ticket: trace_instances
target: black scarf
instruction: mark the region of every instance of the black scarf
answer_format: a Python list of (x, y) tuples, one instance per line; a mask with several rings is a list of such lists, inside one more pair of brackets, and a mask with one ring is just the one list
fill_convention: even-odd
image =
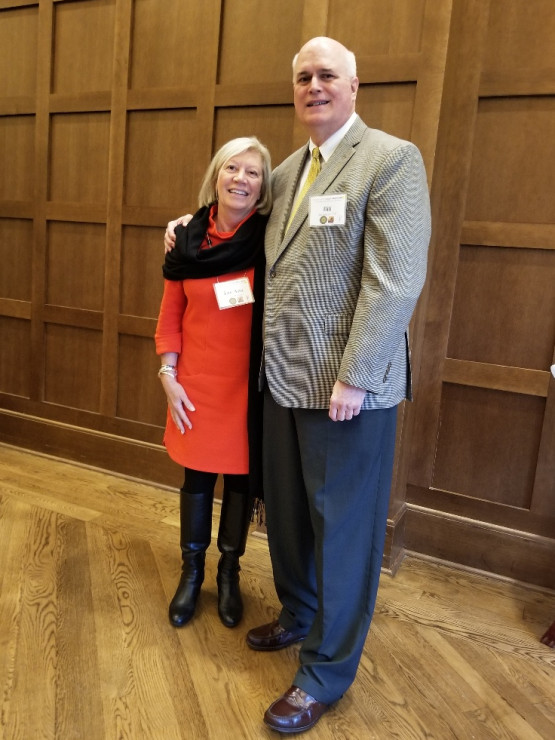
[(263, 216), (256, 211), (237, 231), (228, 241), (205, 249), (201, 249), (209, 224), (210, 207), (202, 207), (193, 217), (186, 227), (178, 226), (176, 230), (176, 244), (174, 249), (166, 255), (162, 273), (166, 279), (175, 281), (219, 276), (228, 273), (254, 267), (253, 293), (255, 301), (253, 305), (250, 346), (248, 390), (247, 428), (249, 451), (249, 492), (253, 502), (263, 501), (262, 472), (262, 394), (257, 387), (262, 355), (262, 325), (264, 298), (264, 273), (265, 269), (264, 236), (268, 216)]
[(186, 227), (180, 226), (175, 228), (176, 238), (175, 248), (167, 254), (163, 268), (163, 274), (166, 279), (175, 281), (213, 277), (249, 268), (255, 266), (264, 247), (264, 233), (268, 217), (256, 212), (244, 222), (229, 240), (206, 249), (201, 249), (201, 245), (206, 236), (209, 225), (210, 206), (200, 208)]

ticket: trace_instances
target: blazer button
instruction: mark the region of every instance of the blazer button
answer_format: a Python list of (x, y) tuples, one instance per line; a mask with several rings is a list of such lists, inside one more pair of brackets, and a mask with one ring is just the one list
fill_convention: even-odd
[(392, 366), (392, 364), (393, 363), (389, 362), (386, 369), (385, 373), (383, 377), (383, 381), (381, 382), (385, 383), (386, 381)]
[(276, 272), (275, 268), (271, 268), (269, 272), (269, 276), (272, 278), (274, 278), (276, 276)]

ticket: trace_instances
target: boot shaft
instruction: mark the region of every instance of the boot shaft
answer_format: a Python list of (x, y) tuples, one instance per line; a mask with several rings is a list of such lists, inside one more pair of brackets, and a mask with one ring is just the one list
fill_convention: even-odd
[(225, 559), (225, 563), (231, 565), (233, 559), (237, 559), (243, 555), (245, 551), (252, 509), (252, 502), (248, 495), (224, 489), (219, 526), (217, 545), (222, 556), (220, 563)]
[[(183, 557), (204, 554), (211, 542), (212, 522), (213, 492), (205, 493), (189, 493), (181, 489), (180, 494), (180, 543)], [(201, 562), (204, 563), (204, 557)]]

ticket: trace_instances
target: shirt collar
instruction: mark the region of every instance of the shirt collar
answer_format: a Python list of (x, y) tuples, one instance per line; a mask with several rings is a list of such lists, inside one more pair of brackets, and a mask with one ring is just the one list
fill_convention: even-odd
[[(319, 147), (320, 155), (325, 163), (331, 156), (340, 142), (346, 134), (357, 118), (356, 112), (353, 112), (352, 114), (343, 126), (333, 134)], [(310, 138), (309, 145), (310, 153), (315, 145), (313, 141)]]

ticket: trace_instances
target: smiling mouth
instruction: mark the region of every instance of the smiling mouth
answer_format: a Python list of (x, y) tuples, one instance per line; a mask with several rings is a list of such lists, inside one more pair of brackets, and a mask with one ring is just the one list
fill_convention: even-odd
[(248, 194), (247, 192), (242, 190), (230, 189), (229, 191), (230, 193), (239, 195), (244, 196), (248, 196)]
[(329, 101), (325, 100), (320, 100), (322, 101), (316, 101), (309, 103), (308, 103), (307, 107), (316, 107), (324, 105), (327, 105)]

